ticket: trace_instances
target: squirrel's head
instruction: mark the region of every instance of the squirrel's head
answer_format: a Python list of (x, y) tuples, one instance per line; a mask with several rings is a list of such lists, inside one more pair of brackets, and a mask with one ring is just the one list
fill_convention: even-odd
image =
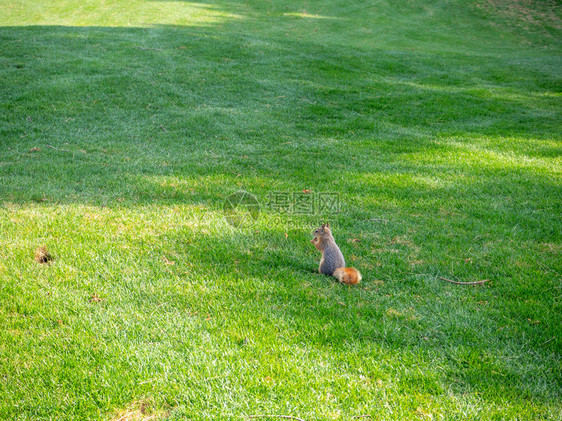
[(323, 237), (324, 235), (331, 234), (329, 223), (324, 223), (326, 224), (323, 224), (313, 232), (313, 234), (316, 238), (316, 236), (321, 236)]
[(323, 224), (313, 232), (314, 238), (311, 242), (318, 250), (322, 252), (325, 246), (325, 240), (329, 240), (331, 233), (328, 222), (327, 224)]

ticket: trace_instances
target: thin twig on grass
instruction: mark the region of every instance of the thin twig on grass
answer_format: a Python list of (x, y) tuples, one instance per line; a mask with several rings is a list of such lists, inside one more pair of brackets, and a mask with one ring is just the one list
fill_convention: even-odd
[(369, 222), (383, 222), (385, 224), (389, 223), (390, 221), (385, 219), (379, 218), (374, 218), (366, 220)]
[(303, 419), (292, 416), (286, 415), (247, 415), (249, 416), (245, 416), (245, 418), (266, 418), (264, 417), (271, 418), (277, 418), (290, 419), (300, 421), (304, 421)]
[(46, 147), (59, 151), (66, 152), (74, 153), (74, 151), (69, 150), (55, 147), (51, 145), (46, 145)]
[(443, 277), (439, 277), (439, 279), (455, 284), (464, 285), (474, 285), (481, 284), (485, 283), (489, 281), (489, 279), (479, 281), (471, 282), (460, 282), (451, 280)]
[(149, 50), (158, 51), (162, 51), (162, 49), (160, 48), (153, 48), (137, 46), (135, 48), (142, 50)]
[(543, 345), (545, 345), (550, 342), (556, 338), (556, 336), (553, 337), (544, 342)]

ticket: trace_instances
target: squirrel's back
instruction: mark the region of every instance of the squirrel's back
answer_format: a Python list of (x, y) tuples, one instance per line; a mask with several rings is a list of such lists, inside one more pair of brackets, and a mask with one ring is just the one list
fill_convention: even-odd
[(345, 260), (341, 251), (334, 241), (330, 242), (326, 242), (325, 246), (322, 260), (320, 266), (320, 272), (327, 275), (332, 276), (336, 269), (345, 267)]
[(329, 228), (329, 224), (326, 223), (314, 231), (314, 238), (312, 242), (318, 250), (322, 253), (322, 257), (319, 268), (319, 272), (326, 275), (333, 276), (342, 283), (351, 285), (359, 283), (362, 278), (360, 273), (356, 268), (345, 268), (345, 260), (341, 251), (337, 245), (333, 237)]

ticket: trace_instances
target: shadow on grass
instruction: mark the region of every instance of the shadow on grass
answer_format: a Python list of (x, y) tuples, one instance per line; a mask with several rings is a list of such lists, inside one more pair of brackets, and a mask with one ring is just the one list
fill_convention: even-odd
[[(47, 199), (56, 202), (105, 203), (120, 200), (130, 203), (159, 200), (158, 196), (144, 197), (146, 177), (175, 177), (193, 184), (191, 201), (204, 202), (232, 183), (244, 184), (269, 179), (264, 185), (282, 189), (302, 182), (319, 186), (334, 179), (333, 173), (348, 174), (347, 160), (353, 158), (363, 173), (382, 171), (429, 171), (422, 159), (448, 152), (455, 166), (449, 142), (453, 141), (466, 154), (473, 154), (472, 146), (482, 144), (484, 152), (497, 152), (498, 169), (502, 166), (502, 154), (514, 151), (520, 159), (556, 157), (561, 151), (555, 128), (559, 116), (545, 80), (528, 65), (526, 78), (513, 82), (509, 77), (523, 69), (494, 58), (482, 58), (477, 68), (472, 63), (473, 58), (417, 52), (408, 53), (380, 50), (372, 53), (293, 39), (264, 38), (237, 33), (222, 34), (202, 28), (164, 27), (135, 29), (47, 27), (1, 28), (4, 79), (11, 81), (3, 92), (2, 141), (0, 198), (4, 201), (22, 202)], [(419, 154), (420, 162), (399, 163), (404, 154)], [(204, 184), (211, 180), (228, 185), (217, 189)], [(478, 171), (479, 163), (470, 161), (469, 167)]]

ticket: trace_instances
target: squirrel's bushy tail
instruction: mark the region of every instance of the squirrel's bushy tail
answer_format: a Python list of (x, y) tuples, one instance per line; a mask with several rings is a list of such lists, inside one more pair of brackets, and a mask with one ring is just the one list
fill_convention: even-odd
[(344, 268), (339, 268), (334, 271), (333, 275), (339, 282), (350, 285), (356, 284), (360, 282), (362, 278), (361, 274), (357, 269), (350, 267)]

